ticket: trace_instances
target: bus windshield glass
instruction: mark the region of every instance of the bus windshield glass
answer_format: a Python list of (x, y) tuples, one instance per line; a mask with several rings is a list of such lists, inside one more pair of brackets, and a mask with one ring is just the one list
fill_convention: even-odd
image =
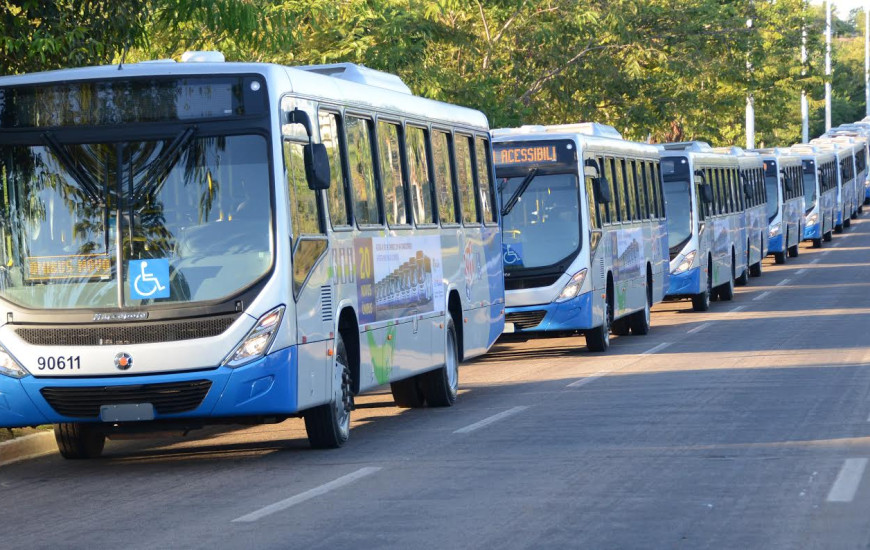
[[(513, 267), (536, 268), (552, 265), (572, 255), (579, 249), (581, 232), (578, 179), (576, 173), (562, 174), (533, 175), (526, 188), (513, 207), (503, 218), (503, 240), (519, 257), (518, 261), (512, 262)], [(500, 179), (500, 190), (503, 200), (513, 196), (529, 175)]]
[(58, 309), (146, 307), (151, 304), (204, 302), (229, 297), (248, 287), (272, 268), (272, 212), (266, 138), (259, 134), (242, 135), (200, 136), (190, 127), (158, 140), (75, 143), (68, 132), (42, 132), (38, 143), (0, 145), (0, 298), (30, 308)]
[(666, 202), (667, 214), (668, 243), (670, 250), (683, 246), (691, 236), (692, 228), (691, 195), (688, 163), (685, 158), (664, 158), (661, 162), (664, 192)]
[(778, 179), (777, 172), (777, 165), (775, 161), (764, 161), (765, 184), (767, 195), (766, 213), (770, 222), (774, 219), (779, 209)]
[(807, 211), (811, 210), (815, 207), (816, 197), (816, 173), (815, 162), (811, 160), (803, 160), (803, 180), (805, 204)]

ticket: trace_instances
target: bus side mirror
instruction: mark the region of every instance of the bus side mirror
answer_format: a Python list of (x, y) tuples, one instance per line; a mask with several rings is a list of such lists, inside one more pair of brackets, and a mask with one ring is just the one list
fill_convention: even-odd
[(328, 189), (330, 186), (330, 167), (328, 154), (326, 148), (323, 144), (315, 143), (310, 143), (304, 146), (304, 162), (307, 182), (310, 189), (315, 191)]
[(603, 203), (610, 203), (612, 200), (611, 188), (608, 180), (603, 175), (594, 179), (593, 180), (593, 189), (598, 200)]

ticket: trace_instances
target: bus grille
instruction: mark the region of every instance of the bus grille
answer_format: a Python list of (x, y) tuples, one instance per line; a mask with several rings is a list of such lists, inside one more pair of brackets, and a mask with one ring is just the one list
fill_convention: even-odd
[(123, 345), (168, 342), (210, 337), (219, 335), (229, 328), (239, 315), (224, 316), (202, 319), (117, 325), (62, 327), (19, 328), (15, 330), (16, 334), (30, 344), (44, 346), (82, 346)]
[(547, 275), (530, 277), (505, 278), (505, 290), (513, 290), (533, 288), (546, 287), (553, 285), (558, 280), (561, 275), (561, 273)]
[(208, 379), (182, 382), (113, 386), (77, 387), (45, 387), (40, 390), (41, 394), (56, 412), (65, 416), (80, 418), (95, 418), (100, 416), (100, 407), (104, 405), (151, 403), (157, 413), (164, 414), (182, 413), (193, 410), (201, 404), (212, 384)]
[(537, 327), (544, 318), (546, 314), (546, 310), (532, 310), (534, 311), (529, 311), (509, 313), (506, 316), (506, 322), (514, 323), (515, 327), (519, 329), (527, 329)]

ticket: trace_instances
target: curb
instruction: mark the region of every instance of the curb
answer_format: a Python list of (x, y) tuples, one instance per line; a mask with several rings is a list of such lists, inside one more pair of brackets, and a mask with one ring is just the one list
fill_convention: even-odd
[(17, 462), (41, 456), (54, 453), (58, 451), (53, 431), (49, 431), (42, 433), (37, 433), (0, 443), (0, 467), (8, 465)]

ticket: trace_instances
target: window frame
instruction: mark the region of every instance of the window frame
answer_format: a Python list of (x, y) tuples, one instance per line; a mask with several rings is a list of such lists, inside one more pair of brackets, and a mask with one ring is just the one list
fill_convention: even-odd
[[(379, 158), (377, 148), (376, 117), (374, 114), (355, 110), (345, 109), (345, 119), (354, 118), (364, 121), (368, 130), (369, 138), (369, 146), (373, 170), (374, 182), (374, 192), (377, 204), (378, 223), (369, 223), (361, 224), (357, 215), (355, 191), (351, 199), (353, 206), (353, 214), (354, 226), (360, 230), (365, 230), (382, 229), (386, 227), (382, 194), (380, 187)], [(345, 120), (344, 131), (345, 141), (347, 138), (347, 123)], [(349, 151), (349, 147), (346, 149), (348, 166), (350, 166)], [(349, 179), (352, 171), (348, 171)], [(353, 181), (350, 188), (354, 189)]]

